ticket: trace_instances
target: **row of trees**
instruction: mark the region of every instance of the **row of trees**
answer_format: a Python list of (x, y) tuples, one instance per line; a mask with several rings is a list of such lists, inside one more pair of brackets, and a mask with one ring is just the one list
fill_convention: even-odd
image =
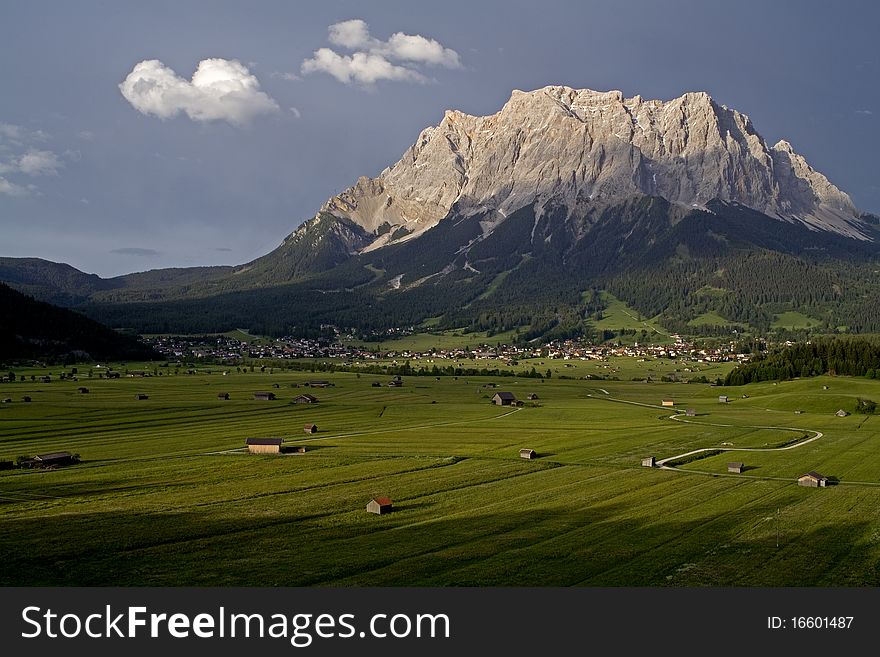
[(766, 354), (758, 355), (753, 361), (730, 372), (724, 381), (724, 385), (742, 385), (754, 382), (816, 376), (824, 374), (878, 377), (880, 370), (880, 339), (869, 337), (849, 337), (847, 338), (827, 338), (814, 340), (808, 343), (795, 344)]

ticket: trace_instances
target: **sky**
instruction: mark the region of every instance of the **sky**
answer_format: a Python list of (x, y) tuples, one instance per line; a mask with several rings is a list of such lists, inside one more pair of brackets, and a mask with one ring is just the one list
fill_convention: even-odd
[(688, 91), (707, 91), (717, 102), (746, 113), (770, 145), (783, 137), (863, 209), (880, 214), (880, 51), (876, 39), (880, 2), (633, 0), (626, 2), (499, 1), (210, 1), (165, 2), (4, 0), (0, 6), (0, 256), (45, 258), (105, 276), (166, 267), (245, 263), (270, 251), (332, 196), (352, 185), (359, 176), (375, 176), (399, 159), (424, 127), (438, 124), (447, 108), (479, 115), (496, 113), (515, 89), (530, 90), (555, 84), (668, 100)]

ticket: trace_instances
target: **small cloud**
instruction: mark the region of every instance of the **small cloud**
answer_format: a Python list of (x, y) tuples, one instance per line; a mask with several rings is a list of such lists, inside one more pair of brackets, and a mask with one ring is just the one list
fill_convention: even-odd
[(302, 65), (302, 72), (306, 74), (316, 72), (325, 72), (345, 84), (353, 82), (368, 86), (380, 80), (390, 80), (420, 82), (426, 82), (425, 77), (415, 70), (402, 66), (395, 65), (380, 55), (361, 52), (357, 52), (350, 56), (340, 55), (328, 48), (321, 48), (314, 52), (313, 58), (304, 61)]
[(444, 47), (439, 41), (419, 35), (410, 35), (396, 31), (386, 42), (371, 36), (367, 23), (359, 18), (332, 24), (328, 29), (328, 39), (331, 44), (354, 52), (350, 55), (343, 55), (330, 48), (318, 48), (311, 58), (303, 61), (300, 69), (303, 74), (318, 72), (327, 73), (343, 83), (354, 83), (369, 86), (380, 80), (392, 80), (425, 83), (427, 79), (414, 65), (437, 66), (453, 69), (461, 68), (460, 57), (455, 50)]
[(30, 149), (18, 160), (18, 167), (21, 172), (27, 175), (33, 176), (44, 175), (57, 175), (59, 169), (63, 168), (64, 164), (54, 152)]
[(49, 135), (41, 130), (30, 130), (18, 125), (0, 122), (0, 143), (7, 142), (20, 147), (28, 143), (37, 142), (44, 142), (49, 139)]
[(29, 189), (20, 185), (14, 183), (1, 176), (0, 177), (0, 195), (3, 195), (13, 197), (21, 197), (29, 195), (30, 191)]
[(77, 137), (82, 140), (89, 141), (93, 140), (96, 136), (94, 132), (88, 130), (84, 130), (77, 133)]
[(301, 77), (295, 73), (291, 72), (281, 72), (275, 71), (270, 74), (270, 77), (278, 79), (282, 79), (288, 81), (296, 81), (301, 80)]
[(275, 100), (262, 91), (258, 80), (240, 61), (215, 58), (201, 60), (190, 82), (184, 79), (158, 60), (146, 60), (138, 63), (119, 86), (121, 93), (134, 108), (143, 114), (165, 119), (173, 117), (182, 112), (194, 121), (223, 120), (235, 125), (246, 125), (258, 115), (279, 112), (279, 107)]
[(232, 249), (228, 247), (216, 247), (214, 250), (218, 252), (232, 252), (233, 249)]
[(90, 202), (87, 198), (83, 197), (84, 198), (81, 198), (79, 202), (82, 204), (89, 205), (90, 203)]
[(293, 114), (294, 118), (298, 119), (301, 118), (301, 112), (295, 107), (290, 107), (289, 109), (292, 114)]
[(869, 116), (874, 114), (872, 111), (868, 109), (859, 109), (854, 111), (857, 114)]
[(110, 253), (122, 255), (127, 255), (141, 257), (155, 257), (161, 255), (161, 252), (151, 249), (132, 247), (125, 248), (120, 248), (111, 250)]

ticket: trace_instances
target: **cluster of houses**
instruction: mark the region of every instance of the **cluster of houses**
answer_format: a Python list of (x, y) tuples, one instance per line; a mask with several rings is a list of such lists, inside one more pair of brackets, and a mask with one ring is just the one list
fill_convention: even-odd
[[(541, 345), (479, 344), (465, 348), (414, 350), (393, 348), (383, 349), (381, 343), (371, 348), (342, 343), (343, 338), (354, 341), (355, 335), (346, 334), (337, 327), (328, 326), (336, 336), (333, 340), (312, 340), (288, 336), (272, 340), (246, 341), (226, 336), (198, 339), (169, 336), (150, 338), (145, 341), (169, 359), (176, 360), (242, 362), (246, 359), (274, 359), (331, 358), (351, 361), (402, 358), (416, 360), (502, 360), (512, 364), (520, 360), (534, 358), (594, 360), (606, 360), (610, 357), (624, 356), (640, 358), (692, 359), (701, 362), (747, 362), (751, 355), (738, 352), (735, 340), (714, 348), (701, 348), (678, 335), (672, 335), (673, 344), (596, 345), (580, 339), (547, 342)], [(391, 340), (414, 332), (411, 328), (389, 330), (386, 337)]]

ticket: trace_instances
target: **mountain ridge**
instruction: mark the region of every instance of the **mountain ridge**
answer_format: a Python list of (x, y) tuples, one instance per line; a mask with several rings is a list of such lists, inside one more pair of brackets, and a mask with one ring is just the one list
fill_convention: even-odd
[[(213, 331), (247, 325), (270, 332), (314, 332), (331, 323), (370, 332), (432, 320), (439, 327), (467, 326), (486, 331), (522, 325), (529, 336), (590, 332), (590, 316), (601, 312), (600, 290), (609, 290), (641, 312), (668, 313), (667, 325), (679, 327), (707, 311), (766, 332), (778, 312), (808, 308), (828, 331), (840, 326), (869, 331), (880, 325), (880, 284), (873, 272), (880, 257), (880, 218), (858, 211), (850, 199), (783, 140), (769, 147), (746, 115), (718, 104), (702, 91), (665, 101), (625, 98), (620, 91), (601, 92), (551, 86), (529, 92), (515, 91), (498, 113), (480, 117), (449, 110), (437, 126), (426, 127), (404, 155), (375, 178), (362, 177), (289, 234), (272, 252), (237, 267), (160, 270), (111, 279), (78, 278), (58, 264), (45, 276), (0, 259), (0, 280), (11, 277), (17, 286), (52, 293), (45, 280), (60, 277), (73, 301), (91, 316), (116, 326), (136, 326), (148, 332)], [(754, 255), (754, 273), (742, 272), (737, 262)], [(722, 290), (708, 299), (699, 291), (704, 287)], [(783, 282), (770, 281), (777, 266)], [(667, 289), (658, 290), (651, 279), (662, 280)]]

